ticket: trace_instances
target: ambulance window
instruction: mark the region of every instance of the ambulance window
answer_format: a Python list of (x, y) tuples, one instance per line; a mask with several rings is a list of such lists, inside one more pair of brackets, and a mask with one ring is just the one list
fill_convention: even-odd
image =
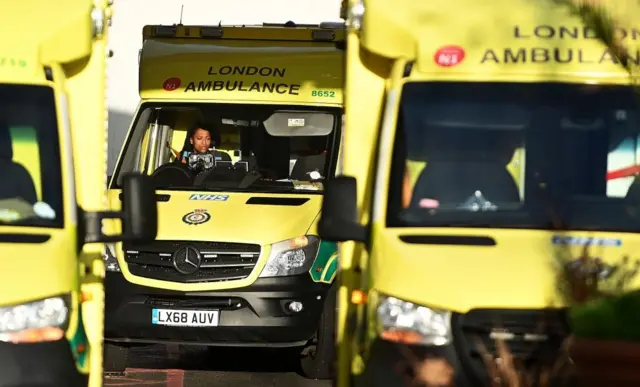
[(125, 143), (123, 154), (121, 156), (121, 161), (118, 166), (116, 171), (117, 175), (116, 186), (120, 186), (123, 174), (131, 172), (142, 172), (144, 164), (143, 162), (147, 155), (151, 132), (148, 122), (152, 109), (147, 108), (140, 112), (135, 123), (130, 130), (129, 137)]
[(63, 227), (62, 175), (59, 137), (53, 90), (49, 87), (18, 85), (0, 85), (0, 175), (5, 184), (0, 185), (0, 225), (47, 227)]

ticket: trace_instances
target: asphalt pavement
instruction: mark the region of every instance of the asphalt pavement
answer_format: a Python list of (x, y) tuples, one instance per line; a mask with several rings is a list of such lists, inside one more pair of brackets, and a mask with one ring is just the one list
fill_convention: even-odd
[(104, 387), (114, 386), (141, 387), (202, 387), (206, 386), (245, 387), (330, 387), (330, 381), (309, 380), (299, 374), (296, 353), (284, 350), (192, 347), (172, 346), (160, 346), (155, 346), (132, 348), (129, 367), (124, 374), (116, 374), (106, 373), (104, 377)]

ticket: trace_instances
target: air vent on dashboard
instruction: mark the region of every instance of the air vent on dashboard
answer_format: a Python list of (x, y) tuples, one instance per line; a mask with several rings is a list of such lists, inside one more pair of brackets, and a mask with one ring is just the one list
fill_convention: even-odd
[(286, 206), (299, 206), (309, 201), (309, 198), (303, 198), (281, 197), (252, 197), (247, 200), (246, 204), (255, 205), (263, 205)]
[(413, 244), (445, 245), (483, 246), (494, 246), (498, 243), (493, 238), (485, 236), (457, 235), (399, 235), (400, 240), (406, 243)]
[(2, 233), (0, 236), (0, 243), (14, 243), (35, 244), (44, 243), (48, 241), (52, 236), (48, 234), (33, 234), (11, 233)]
[[(167, 194), (156, 194), (156, 201), (159, 202), (167, 202), (169, 201), (171, 196)], [(122, 193), (121, 192), (118, 196), (120, 201), (122, 201), (123, 197)]]

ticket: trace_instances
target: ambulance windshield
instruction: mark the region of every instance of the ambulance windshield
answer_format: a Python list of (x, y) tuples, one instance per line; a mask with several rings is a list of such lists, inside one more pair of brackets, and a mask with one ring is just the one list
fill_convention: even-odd
[(0, 174), (2, 181), (0, 185), (0, 225), (44, 227), (63, 227), (63, 210), (60, 147), (53, 89), (49, 87), (12, 84), (0, 84)]
[(640, 186), (636, 177), (640, 171), (640, 119), (638, 97), (630, 87), (599, 86), (575, 84), (459, 83), (407, 83), (403, 89), (393, 164), (388, 220), (390, 225), (399, 225), (540, 228), (565, 227), (572, 229), (637, 231), (640, 226)]
[(141, 109), (130, 140), (126, 147), (124, 159), (118, 167), (118, 182), (123, 173), (131, 171), (141, 171), (152, 175), (158, 189), (204, 191), (288, 192), (322, 193), (322, 182), (335, 171), (340, 111), (336, 109), (306, 108), (287, 106), (208, 104), (150, 105)]

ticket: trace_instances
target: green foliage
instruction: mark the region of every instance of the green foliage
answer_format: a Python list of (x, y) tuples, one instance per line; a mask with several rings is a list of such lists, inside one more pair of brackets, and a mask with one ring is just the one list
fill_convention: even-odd
[(570, 320), (572, 331), (575, 336), (603, 340), (611, 340), (640, 342), (640, 291), (635, 291), (611, 297), (607, 297), (591, 301), (581, 305), (573, 306), (570, 310)]
[[(629, 285), (636, 276), (640, 268), (640, 261), (631, 262), (630, 257), (623, 257), (608, 275), (602, 276), (603, 263), (589, 255), (589, 246), (586, 246), (580, 259), (581, 263), (578, 268), (570, 266), (570, 254), (566, 251), (557, 251), (556, 259), (558, 278), (558, 289), (569, 306), (570, 322), (573, 334), (578, 337), (607, 340), (634, 341), (640, 342), (640, 290), (631, 290)], [(571, 13), (579, 17), (583, 23), (594, 31), (596, 36), (608, 49), (633, 78), (633, 71), (627, 50), (615, 34), (615, 21), (604, 5), (592, 0), (551, 0), (556, 4), (569, 8)]]
[(552, 0), (557, 4), (568, 7), (572, 13), (580, 18), (586, 26), (590, 27), (595, 32), (596, 38), (600, 40), (610, 51), (630, 74), (631, 70), (628, 52), (620, 42), (616, 39), (615, 32), (615, 21), (606, 8), (595, 1), (577, 0)]

